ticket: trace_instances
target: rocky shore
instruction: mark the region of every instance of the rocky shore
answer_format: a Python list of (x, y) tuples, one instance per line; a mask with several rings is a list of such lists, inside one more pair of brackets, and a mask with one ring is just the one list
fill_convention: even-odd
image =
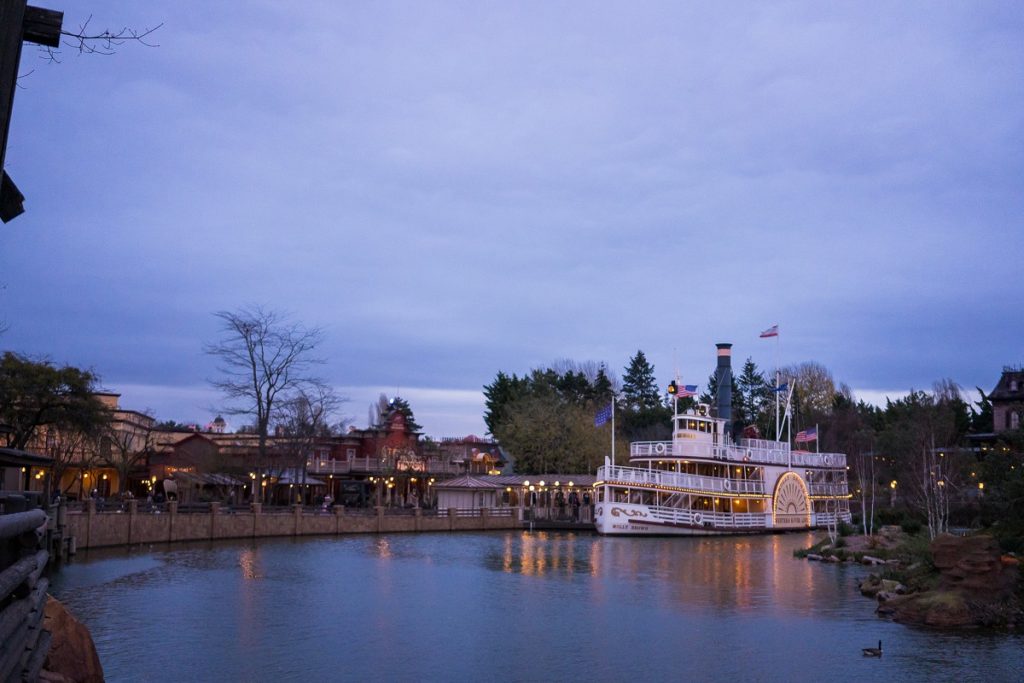
[(942, 534), (925, 547), (921, 541), (906, 536), (896, 527), (887, 527), (874, 537), (852, 536), (844, 538), (834, 547), (826, 541), (798, 554), (810, 560), (833, 562), (856, 562), (878, 568), (859, 583), (861, 593), (878, 601), (877, 613), (898, 622), (940, 628), (973, 628), (988, 627), (1011, 628), (1024, 626), (1024, 607), (1018, 557), (1002, 554), (994, 538), (983, 535), (960, 537)]

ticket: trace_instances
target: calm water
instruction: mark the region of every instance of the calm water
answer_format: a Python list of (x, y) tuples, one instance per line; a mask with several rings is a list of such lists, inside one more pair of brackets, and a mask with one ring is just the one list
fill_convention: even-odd
[[(1024, 637), (1001, 634), (946, 634), (912, 629), (876, 618), (873, 602), (858, 595), (854, 582), (866, 569), (810, 563), (792, 558), (792, 549), (809, 543), (807, 534), (716, 539), (621, 539), (586, 535), (507, 533), (396, 535), (180, 545), (82, 554), (54, 578), (53, 590), (92, 631), (109, 681), (300, 681), (360, 680), (519, 681), (724, 680), (735, 681), (1019, 681), (1024, 680)], [(882, 639), (885, 654), (880, 660), (864, 658), (859, 650)]]

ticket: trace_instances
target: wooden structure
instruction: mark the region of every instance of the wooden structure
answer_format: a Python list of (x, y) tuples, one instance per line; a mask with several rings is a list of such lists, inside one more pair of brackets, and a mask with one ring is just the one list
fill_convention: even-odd
[[(51, 47), (58, 47), (64, 13), (27, 5), (25, 0), (0, 0), (0, 169), (4, 168), (6, 148), (20, 61), (22, 43), (29, 42)], [(5, 224), (23, 212), (23, 196), (4, 169), (0, 186), (0, 218)]]
[(33, 501), (21, 493), (0, 493), (0, 603), (0, 681), (37, 681), (50, 647), (50, 635), (42, 626), (49, 581), (43, 575), (48, 563), (49, 555), (45, 548), (46, 512), (41, 508), (27, 509)]

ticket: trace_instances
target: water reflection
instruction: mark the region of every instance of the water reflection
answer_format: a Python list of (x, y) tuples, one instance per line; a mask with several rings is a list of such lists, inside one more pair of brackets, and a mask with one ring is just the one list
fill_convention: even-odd
[[(807, 544), (808, 535), (706, 538), (605, 538), (585, 534), (505, 532), (472, 534), (414, 534), (166, 546), (145, 554), (120, 550), (84, 553), (53, 578), (52, 589), (92, 631), (110, 681), (245, 680), (543, 680), (574, 677), (595, 681), (686, 677), (698, 680), (815, 680), (822, 671), (842, 671), (844, 677), (866, 680), (1018, 680), (1024, 661), (1021, 637), (1002, 634), (939, 634), (918, 631), (875, 618), (872, 602), (858, 596), (853, 584), (863, 568), (813, 564), (792, 558), (792, 549)], [(881, 661), (865, 662), (858, 649), (883, 639), (887, 652)], [(159, 652), (164, 663), (140, 669), (140, 653)]]

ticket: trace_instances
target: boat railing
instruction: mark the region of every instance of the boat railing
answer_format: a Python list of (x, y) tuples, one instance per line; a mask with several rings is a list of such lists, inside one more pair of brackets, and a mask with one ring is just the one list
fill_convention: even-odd
[(599, 480), (629, 484), (646, 485), (691, 489), (712, 493), (735, 494), (763, 494), (765, 489), (762, 481), (705, 476), (659, 470), (616, 466), (610, 467), (601, 466), (598, 470), (597, 476)]
[(686, 509), (661, 506), (648, 506), (648, 510), (654, 520), (659, 522), (709, 528), (734, 529), (762, 529), (772, 527), (772, 513), (732, 513)]
[(782, 466), (803, 467), (823, 467), (846, 468), (846, 455), (839, 453), (816, 453), (805, 451), (792, 451), (787, 443), (764, 440), (742, 439), (739, 445), (724, 446), (706, 442), (663, 441), (635, 442), (630, 445), (630, 458), (652, 458), (663, 457), (727, 460), (726, 461)]
[(852, 520), (851, 511), (845, 510), (837, 513), (833, 512), (817, 512), (812, 514), (812, 526), (821, 527), (832, 525), (839, 523), (845, 523), (849, 524)]
[(848, 494), (848, 487), (845, 483), (841, 484), (837, 483), (810, 483), (808, 486), (810, 495), (821, 496), (844, 496)]

